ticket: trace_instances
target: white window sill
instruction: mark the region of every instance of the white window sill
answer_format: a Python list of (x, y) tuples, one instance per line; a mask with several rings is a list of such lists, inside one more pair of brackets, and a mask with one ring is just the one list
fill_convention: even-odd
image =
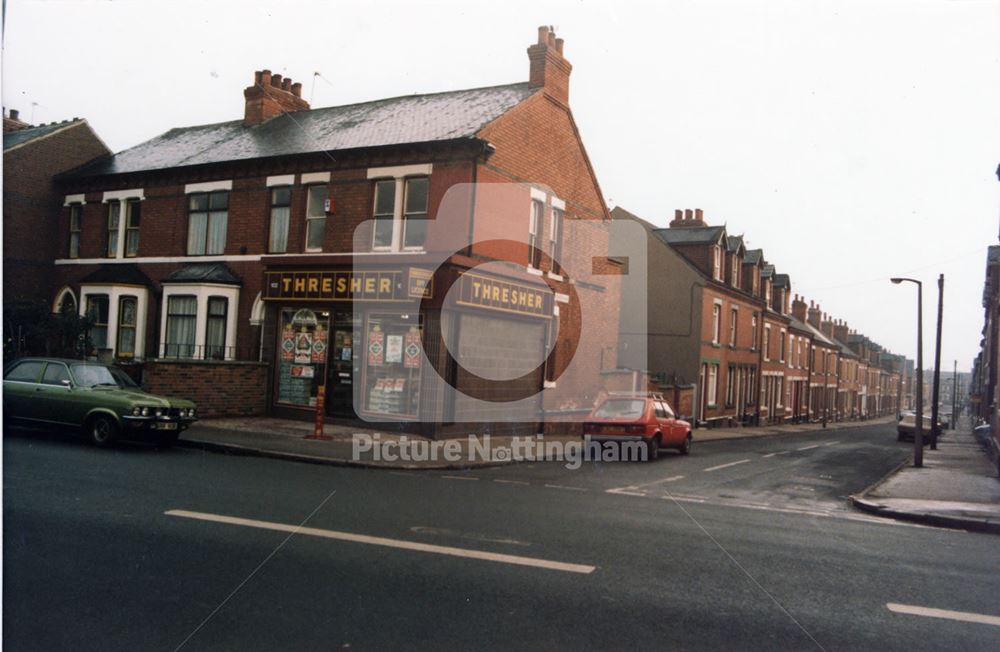
[(543, 274), (542, 270), (529, 266), (526, 268), (526, 272), (529, 274), (537, 276), (543, 276)]

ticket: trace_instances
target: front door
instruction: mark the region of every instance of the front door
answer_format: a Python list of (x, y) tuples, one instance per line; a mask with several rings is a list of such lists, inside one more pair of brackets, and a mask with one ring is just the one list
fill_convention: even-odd
[(355, 340), (355, 320), (351, 313), (338, 313), (334, 314), (334, 321), (331, 334), (332, 344), (329, 353), (327, 369), (327, 384), (326, 411), (328, 416), (347, 418), (356, 418), (354, 407), (358, 389), (353, 382), (355, 378), (360, 378), (359, 368), (357, 367), (358, 353)]

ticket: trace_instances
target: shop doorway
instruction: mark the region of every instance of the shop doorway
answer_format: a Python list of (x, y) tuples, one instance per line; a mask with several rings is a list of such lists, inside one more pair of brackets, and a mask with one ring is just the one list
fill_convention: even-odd
[(358, 362), (359, 356), (356, 345), (356, 336), (360, 336), (360, 319), (355, 319), (352, 312), (335, 312), (331, 327), (331, 346), (328, 355), (326, 389), (326, 415), (333, 417), (353, 419), (357, 417), (354, 407), (358, 389), (354, 382), (354, 378), (360, 378)]

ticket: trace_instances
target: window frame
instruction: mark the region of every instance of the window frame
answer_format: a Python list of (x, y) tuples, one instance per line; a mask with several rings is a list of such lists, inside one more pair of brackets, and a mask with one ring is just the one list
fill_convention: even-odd
[[(197, 338), (198, 306), (197, 295), (176, 293), (164, 296), (165, 305), (164, 310), (165, 323), (163, 348), (165, 357), (173, 359), (197, 359)], [(178, 318), (189, 319), (194, 325), (192, 332), (192, 339), (191, 343), (167, 342), (171, 329), (171, 318)], [(194, 313), (171, 313), (171, 299), (194, 299)], [(190, 347), (190, 355), (182, 355), (180, 347)]]
[(737, 344), (738, 317), (739, 313), (738, 307), (732, 305), (730, 312), (731, 323), (730, 324), (730, 338), (729, 345), (731, 348), (735, 348)]
[[(106, 238), (105, 255), (106, 258), (118, 258), (119, 243), (121, 239), (121, 200), (108, 201), (108, 208), (105, 231)], [(116, 218), (112, 227), (112, 217)]]
[(531, 269), (540, 269), (543, 251), (540, 246), (542, 226), (544, 222), (545, 204), (544, 199), (532, 198), (529, 216), (528, 233), (528, 263), (527, 267)]
[[(372, 251), (393, 251), (395, 228), (398, 183), (397, 179), (376, 179), (374, 183), (373, 205), (372, 210), (373, 219), (372, 240)], [(378, 212), (380, 188), (392, 188), (392, 213)], [(379, 233), (379, 223), (389, 224), (389, 244), (377, 244), (376, 240)]]
[[(424, 251), (426, 246), (426, 240), (429, 217), (430, 199), (430, 177), (425, 175), (405, 177), (403, 188), (400, 245), (402, 251)], [(417, 181), (427, 183), (424, 195), (424, 205), (422, 211), (409, 211), (411, 184)], [(407, 245), (408, 224), (412, 220), (422, 220), (424, 224), (424, 238), (422, 243), (418, 245)]]
[[(288, 245), (291, 217), (292, 193), (293, 189), (293, 185), (279, 185), (269, 187), (269, 223), (267, 249), (269, 254), (283, 254), (288, 252)], [(280, 250), (273, 247), (275, 231), (275, 213), (276, 209), (286, 209), (284, 233), (284, 245)], [(279, 192), (287, 192), (287, 203), (279, 203), (276, 198)]]
[[(222, 189), (214, 190), (201, 190), (190, 192), (185, 195), (188, 211), (188, 236), (186, 246), (186, 255), (190, 257), (213, 256), (225, 255), (228, 242), (228, 222), (230, 190)], [(205, 215), (203, 248), (201, 252), (192, 252), (192, 244), (191, 235), (193, 231), (192, 217), (196, 215)], [(224, 214), (225, 225), (223, 231), (222, 246), (220, 251), (210, 251), (210, 238), (212, 230), (213, 218), (220, 214)], [(213, 198), (225, 196), (225, 207), (221, 209), (217, 208), (213, 209), (212, 202)], [(205, 206), (204, 210), (196, 209), (193, 205), (194, 199), (205, 196)]]
[[(123, 294), (118, 296), (118, 302), (117, 325), (115, 337), (115, 357), (134, 359), (135, 357), (138, 340), (139, 302), (138, 296)], [(134, 304), (134, 321), (131, 325), (124, 322), (124, 316), (126, 312), (124, 308), (125, 301), (132, 301)], [(132, 350), (128, 352), (123, 352), (122, 343), (122, 335), (130, 329), (132, 333)]]
[[(88, 332), (92, 334), (95, 328), (99, 329), (103, 328), (104, 334), (104, 339), (103, 346), (98, 347), (95, 342), (95, 348), (100, 349), (106, 349), (110, 338), (110, 325), (111, 295), (108, 293), (95, 293), (86, 295), (85, 315), (93, 320)], [(92, 314), (94, 312), (92, 303), (96, 304), (98, 299), (103, 299), (105, 306), (104, 322), (99, 321), (100, 313), (100, 308), (97, 309), (97, 317)]]
[(69, 205), (69, 238), (67, 254), (68, 258), (75, 259), (80, 257), (80, 249), (82, 234), (83, 203), (73, 203)]
[[(204, 349), (202, 359), (222, 360), (227, 359), (228, 355), (226, 343), (227, 341), (227, 331), (229, 315), (229, 297), (218, 295), (210, 295), (207, 300), (206, 304), (205, 325), (205, 336)], [(210, 327), (213, 321), (217, 321), (221, 322), (221, 344), (209, 343)], [(213, 314), (212, 309), (213, 303), (223, 302), (223, 310), (221, 314)], [(216, 351), (221, 352), (221, 356), (215, 356)]]
[(717, 301), (713, 302), (712, 319), (712, 344), (717, 346), (720, 344), (721, 330), (721, 312), (722, 304)]
[[(138, 198), (128, 198), (120, 202), (124, 204), (124, 257), (137, 257), (139, 252), (140, 240), (141, 214), (141, 200)], [(131, 243), (131, 236), (135, 235), (134, 246), (134, 250), (132, 250)], [(133, 217), (136, 217), (135, 222), (133, 225)]]
[[(329, 184), (324, 182), (312, 183), (305, 186), (306, 192), (305, 225), (303, 247), (304, 251), (308, 253), (322, 252), (326, 233), (326, 223), (328, 215), (326, 211), (326, 203), (329, 199)], [(310, 233), (317, 223), (321, 223), (317, 228), (322, 228), (319, 247), (310, 246)], [(314, 211), (319, 200), (314, 201), (314, 191), (318, 191), (324, 189), (325, 197), (321, 203), (319, 211)]]

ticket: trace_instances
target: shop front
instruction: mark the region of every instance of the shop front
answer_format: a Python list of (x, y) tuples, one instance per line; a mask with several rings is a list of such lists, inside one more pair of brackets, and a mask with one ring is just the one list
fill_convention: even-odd
[[(543, 372), (539, 367), (552, 335), (552, 297), (544, 284), (519, 281), (445, 265), (433, 274), (425, 268), (410, 266), (393, 269), (302, 269), (265, 271), (264, 299), (273, 340), (274, 362), (270, 412), (279, 417), (312, 419), (319, 406), (328, 418), (379, 427), (392, 427), (433, 436), (464, 429), (464, 423), (482, 422), (484, 416), (502, 421), (513, 415), (504, 413), (503, 391), (528, 395), (542, 388)], [(493, 393), (485, 410), (482, 395), (489, 394), (492, 380), (503, 389)], [(532, 421), (533, 413), (516, 415), (520, 421)]]

